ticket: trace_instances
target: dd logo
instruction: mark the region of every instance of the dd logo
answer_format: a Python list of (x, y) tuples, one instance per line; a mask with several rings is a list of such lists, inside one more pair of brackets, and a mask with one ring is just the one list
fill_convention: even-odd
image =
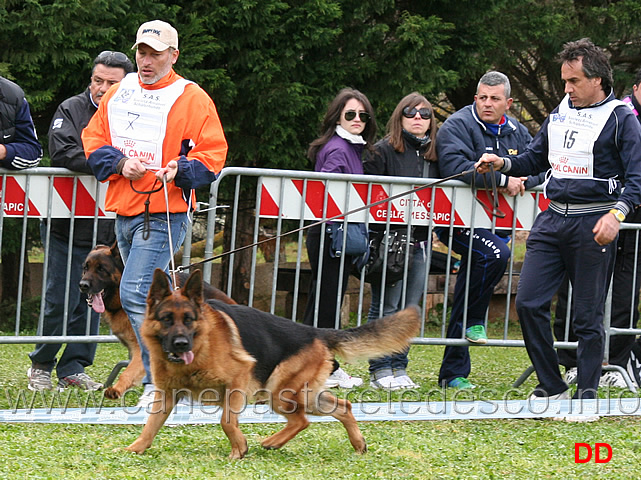
[[(594, 452), (594, 463), (608, 463), (612, 458), (612, 449), (610, 445), (606, 443), (595, 443), (594, 450), (588, 443), (575, 443), (575, 463), (588, 463), (592, 458), (593, 450)], [(607, 456), (602, 456), (602, 449), (607, 450)], [(584, 454), (584, 458), (582, 458), (582, 449), (585, 450)]]

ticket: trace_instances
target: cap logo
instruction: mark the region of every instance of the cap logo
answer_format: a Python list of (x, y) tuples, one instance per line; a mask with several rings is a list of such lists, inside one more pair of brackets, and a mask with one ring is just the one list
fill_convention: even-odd
[(143, 35), (148, 33), (152, 33), (158, 36), (162, 35), (160, 31), (156, 29), (151, 29), (151, 28), (149, 29), (144, 29), (142, 32)]

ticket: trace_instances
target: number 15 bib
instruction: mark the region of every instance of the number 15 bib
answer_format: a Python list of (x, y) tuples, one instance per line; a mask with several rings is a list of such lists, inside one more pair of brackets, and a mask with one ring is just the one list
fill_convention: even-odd
[(597, 107), (581, 109), (570, 108), (568, 94), (559, 105), (558, 112), (552, 114), (548, 126), (549, 158), (553, 176), (559, 178), (588, 179), (594, 179), (594, 158), (593, 151), (595, 143), (615, 107), (624, 104), (618, 100), (613, 100)]

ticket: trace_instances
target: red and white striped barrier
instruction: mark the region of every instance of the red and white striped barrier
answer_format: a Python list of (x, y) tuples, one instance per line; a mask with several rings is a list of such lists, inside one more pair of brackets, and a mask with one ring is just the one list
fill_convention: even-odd
[[(72, 177), (67, 176), (53, 177), (53, 184), (50, 176), (40, 175), (30, 175), (26, 173), (12, 173), (0, 178), (0, 194), (3, 201), (3, 215), (7, 217), (24, 217), (26, 193), (28, 188), (27, 216), (38, 218), (47, 217), (51, 206), (51, 218), (69, 218), (73, 215), (77, 218), (93, 218), (96, 210), (96, 196), (98, 200), (98, 217), (112, 217), (116, 215), (104, 210), (104, 202), (107, 184), (99, 184), (95, 177), (87, 175)], [(75, 210), (72, 213), (74, 183), (74, 179), (77, 179)], [(50, 188), (54, 189), (50, 196)], [(1, 191), (4, 183), (4, 192)]]
[[(264, 176), (262, 181), (259, 213), (261, 217), (291, 219), (320, 220), (342, 214), (410, 190), (412, 186), (400, 184), (373, 184), (361, 183), (338, 180), (309, 180)], [(411, 220), (412, 225), (428, 225), (432, 219), (434, 225), (448, 226), (452, 217), (454, 226), (470, 226), (490, 228), (492, 224), (492, 215), (477, 202), (469, 185), (458, 187), (442, 186), (425, 188), (419, 191), (349, 215), (347, 221), (364, 222), (368, 216), (370, 223), (385, 223), (389, 214), (391, 223), (406, 224)], [(507, 215), (503, 218), (495, 217), (495, 227), (512, 228), (514, 221), (516, 229), (529, 231), (538, 212), (546, 209), (549, 203), (540, 192), (526, 192), (524, 196), (511, 197), (498, 193), (499, 209)], [(476, 192), (477, 198), (491, 209), (492, 192), (481, 190)], [(328, 198), (324, 212), (324, 198)]]

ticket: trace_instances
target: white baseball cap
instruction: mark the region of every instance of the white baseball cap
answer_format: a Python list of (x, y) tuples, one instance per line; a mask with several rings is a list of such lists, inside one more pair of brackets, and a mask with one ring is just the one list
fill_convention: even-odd
[(137, 31), (136, 42), (131, 49), (135, 49), (141, 43), (148, 45), (157, 51), (163, 51), (171, 47), (178, 50), (178, 34), (175, 28), (166, 22), (159, 20), (154, 20), (142, 24)]

